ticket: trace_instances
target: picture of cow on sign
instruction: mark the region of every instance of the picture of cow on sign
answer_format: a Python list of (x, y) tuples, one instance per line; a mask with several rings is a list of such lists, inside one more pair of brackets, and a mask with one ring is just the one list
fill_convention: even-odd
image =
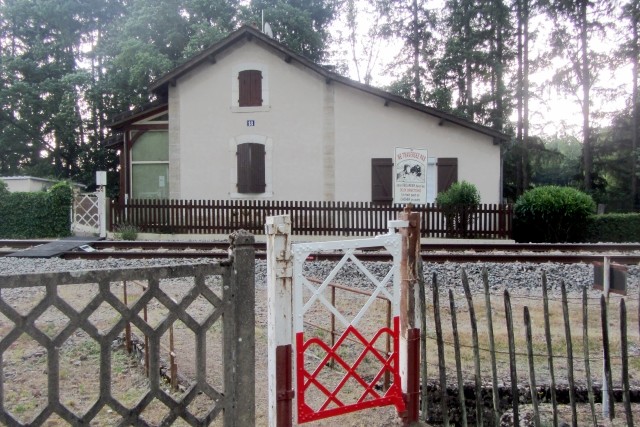
[(412, 161), (406, 161), (400, 163), (396, 169), (397, 174), (396, 179), (397, 182), (422, 182), (422, 166), (416, 162)]

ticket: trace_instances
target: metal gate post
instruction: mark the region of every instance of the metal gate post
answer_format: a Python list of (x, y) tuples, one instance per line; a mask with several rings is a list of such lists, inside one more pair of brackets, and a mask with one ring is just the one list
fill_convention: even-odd
[(420, 354), (419, 349), (420, 329), (416, 327), (418, 320), (415, 302), (417, 298), (417, 262), (420, 256), (420, 214), (412, 211), (413, 206), (409, 204), (399, 216), (400, 220), (408, 221), (408, 227), (399, 228), (402, 236), (402, 245), (400, 275), (401, 280), (400, 305), (400, 370), (402, 390), (406, 406), (406, 411), (402, 416), (405, 425), (418, 421), (419, 417), (420, 385)]
[(269, 427), (287, 427), (293, 425), (292, 401), (295, 393), (292, 388), (292, 321), (292, 263), (291, 246), (289, 238), (291, 233), (291, 221), (289, 215), (266, 217), (265, 232), (267, 239), (267, 270), (268, 292), (268, 373), (269, 395)]

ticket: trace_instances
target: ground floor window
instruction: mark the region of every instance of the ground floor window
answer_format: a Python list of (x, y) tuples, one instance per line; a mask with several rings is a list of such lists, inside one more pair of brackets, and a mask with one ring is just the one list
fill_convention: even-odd
[(273, 196), (272, 183), (272, 140), (264, 135), (242, 135), (231, 139), (229, 148), (231, 171), (231, 183), (230, 198), (267, 198)]
[(131, 151), (131, 197), (135, 199), (165, 199), (169, 198), (169, 177), (168, 132), (164, 131), (149, 131), (139, 134), (134, 134), (132, 138), (133, 144)]
[(237, 189), (238, 193), (248, 194), (255, 193), (264, 193), (266, 188), (265, 171), (265, 148), (263, 144), (253, 143), (244, 143), (237, 146)]

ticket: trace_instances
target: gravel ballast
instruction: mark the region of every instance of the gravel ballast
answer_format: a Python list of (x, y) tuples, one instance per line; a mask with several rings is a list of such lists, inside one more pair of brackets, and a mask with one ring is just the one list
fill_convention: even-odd
[[(584, 287), (591, 288), (593, 283), (593, 266), (589, 264), (533, 263), (441, 263), (424, 263), (425, 283), (429, 286), (435, 272), (440, 288), (444, 291), (450, 288), (461, 291), (460, 271), (463, 267), (467, 273), (471, 287), (477, 290), (482, 289), (482, 269), (487, 268), (490, 286), (493, 292), (507, 289), (513, 292), (526, 292), (540, 289), (542, 274), (546, 273), (551, 292), (558, 291), (563, 281), (569, 292), (580, 292)], [(42, 259), (10, 257), (1, 257), (0, 262), (0, 276), (20, 274), (106, 269), (135, 268), (168, 265), (198, 264), (212, 262), (205, 258), (183, 259), (145, 259), (67, 260), (56, 258)], [(337, 274), (336, 281), (350, 286), (365, 287), (370, 286), (354, 266), (348, 264)], [(306, 275), (321, 278), (325, 278), (336, 263), (328, 261), (319, 261), (305, 263)], [(640, 281), (640, 266), (629, 266), (627, 280), (628, 295), (635, 297), (638, 293), (638, 285)], [(266, 260), (256, 260), (256, 288), (266, 287)], [(389, 262), (365, 262), (363, 263), (376, 277), (381, 278), (388, 271)]]

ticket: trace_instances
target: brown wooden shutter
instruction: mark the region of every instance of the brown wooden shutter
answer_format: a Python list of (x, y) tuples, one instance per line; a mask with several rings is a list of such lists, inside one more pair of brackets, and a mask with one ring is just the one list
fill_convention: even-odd
[(256, 106), (262, 106), (262, 74), (260, 70), (243, 70), (238, 74), (239, 84), (239, 96), (238, 105), (241, 107)]
[(372, 173), (371, 180), (372, 185), (371, 189), (372, 193), (372, 202), (385, 203), (391, 203), (393, 200), (393, 158), (373, 158), (371, 161), (371, 169)]
[(437, 192), (439, 193), (447, 190), (453, 183), (457, 182), (458, 176), (458, 158), (438, 158), (437, 163), (437, 172), (438, 176), (437, 187)]
[(264, 193), (266, 188), (265, 175), (265, 150), (264, 145), (255, 143), (246, 143), (237, 145), (237, 191), (240, 193)]

